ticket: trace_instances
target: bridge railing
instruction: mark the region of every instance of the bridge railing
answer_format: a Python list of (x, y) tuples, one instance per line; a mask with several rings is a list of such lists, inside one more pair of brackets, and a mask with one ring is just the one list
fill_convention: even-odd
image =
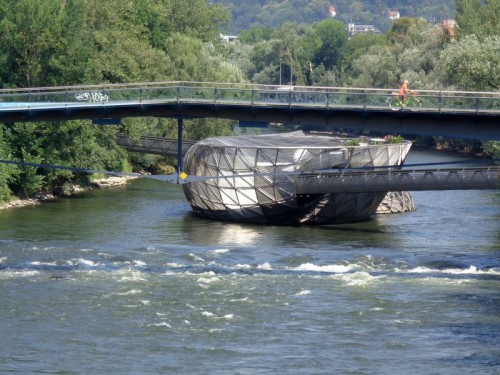
[[(397, 89), (381, 89), (329, 87), (254, 85), (250, 84), (234, 84), (191, 82), (162, 82), (158, 83), (142, 83), (123, 85), (79, 86), (57, 87), (23, 89), (0, 89), (0, 110), (52, 107), (59, 105), (66, 107), (88, 105), (117, 105), (127, 103), (167, 102), (190, 103), (194, 102), (227, 105), (290, 106), (296, 107), (345, 108), (354, 108), (376, 110), (384, 110), (388, 108), (387, 100), (397, 95)], [(433, 91), (428, 90), (417, 90), (416, 94), (422, 103), (422, 110), (441, 112), (500, 113), (500, 92)]]

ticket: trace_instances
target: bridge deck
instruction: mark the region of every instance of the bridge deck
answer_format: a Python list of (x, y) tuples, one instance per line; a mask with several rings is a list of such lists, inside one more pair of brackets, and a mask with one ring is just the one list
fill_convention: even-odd
[(208, 117), (258, 122), (273, 122), (310, 127), (328, 127), (380, 131), (404, 134), (438, 135), (458, 138), (500, 140), (500, 92), (419, 91), (418, 96), (421, 106), (408, 106), (390, 107), (388, 103), (394, 96), (393, 90), (350, 88), (302, 87), (286, 87), (249, 85), (184, 82), (167, 82), (163, 83), (128, 85), (91, 86), (6, 90), (0, 90), (0, 122), (33, 121), (138, 117), (204, 118)]

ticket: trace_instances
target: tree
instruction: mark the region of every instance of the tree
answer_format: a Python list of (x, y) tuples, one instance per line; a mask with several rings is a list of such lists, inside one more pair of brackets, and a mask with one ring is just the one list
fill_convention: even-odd
[(353, 61), (352, 66), (352, 70), (353, 74), (350, 80), (351, 85), (359, 87), (387, 88), (399, 86), (401, 70), (398, 66), (397, 57), (392, 52), (392, 51), (384, 46), (380, 47), (375, 47), (368, 53)]
[(248, 44), (255, 44), (259, 42), (265, 41), (270, 39), (273, 33), (273, 29), (270, 28), (256, 27), (249, 28), (251, 29), (241, 31), (238, 39), (241, 43)]
[(457, 88), (466, 90), (491, 91), (500, 89), (500, 36), (488, 36), (482, 41), (475, 35), (468, 35), (455, 42), (451, 43), (442, 53), (439, 60), (437, 68), (440, 79), (447, 85), (452, 85)]
[[(5, 164), (0, 164), (0, 202), (6, 201), (10, 200), (11, 192), (9, 185), (13, 178), (18, 172), (18, 168), (16, 167)], [(4, 133), (3, 128), (4, 127), (0, 126), (0, 159), (7, 160), (11, 160), (10, 150), (8, 145), (4, 138)]]
[(64, 48), (64, 37), (65, 11), (62, 3), (57, 1), (33, 0), (19, 0), (0, 3), (0, 56), (3, 56), (3, 64), (0, 68), (0, 82), (1, 86), (28, 87), (39, 86), (42, 82), (51, 84), (57, 75), (54, 69), (54, 61)]
[(405, 47), (412, 46), (418, 44), (422, 42), (422, 30), (426, 30), (428, 25), (427, 21), (417, 18), (402, 17), (402, 18), (395, 20), (392, 27), (387, 34), (387, 39), (390, 45), (400, 45)]
[(349, 73), (350, 69), (351, 71), (353, 61), (359, 58), (366, 53), (372, 48), (376, 46), (385, 46), (386, 42), (385, 36), (380, 34), (369, 34), (358, 34), (351, 37), (348, 41), (346, 47), (344, 58), (344, 64)]
[(335, 20), (325, 20), (314, 25), (314, 35), (316, 42), (316, 47), (314, 53), (314, 63), (318, 65), (321, 64), (327, 69), (340, 68), (346, 51), (348, 37), (347, 30), (344, 24)]
[(489, 35), (500, 35), (500, 1), (496, 0), (456, 0), (456, 19), (458, 26), (459, 37), (473, 34), (482, 39), (483, 38)]
[(466, 35), (471, 34), (477, 32), (478, 25), (482, 24), (481, 23), (481, 16), (480, 12), (481, 4), (480, 0), (456, 0), (456, 15), (455, 19), (458, 25), (458, 32), (462, 35)]
[[(476, 87), (480, 90), (499, 89), (498, 61), (499, 55), (496, 37), (500, 36), (500, 0), (485, 0), (481, 2), (477, 0), (457, 0), (456, 9), (456, 17), (461, 45), (452, 46), (443, 54), (441, 63), (438, 70), (443, 80), (461, 87)], [(500, 142), (484, 142), (484, 149), (496, 158), (500, 157)], [(461, 75), (458, 70), (461, 65), (456, 64), (463, 64), (465, 74)], [(465, 46), (470, 46), (471, 50), (467, 51)], [(453, 56), (452, 53), (459, 53), (459, 56)], [(488, 62), (490, 57), (494, 60)], [(483, 52), (477, 50), (483, 48)]]
[(145, 24), (149, 31), (149, 37), (153, 47), (162, 49), (164, 40), (176, 33), (182, 34), (206, 42), (217, 43), (220, 39), (220, 32), (230, 21), (231, 15), (228, 9), (224, 6), (210, 3), (204, 0), (133, 0), (136, 4), (142, 24)]
[[(41, 163), (43, 159), (40, 155), (43, 151), (42, 143), (43, 139), (38, 132), (36, 124), (30, 123), (22, 123), (9, 126), (4, 128), (5, 142), (9, 145), (11, 150), (9, 158), (22, 162), (33, 163)], [(14, 176), (11, 175), (9, 179), (9, 185), (14, 193), (24, 198), (29, 197), (40, 191), (44, 183), (44, 177), (38, 174), (35, 167), (22, 166), (18, 168), (19, 172)]]

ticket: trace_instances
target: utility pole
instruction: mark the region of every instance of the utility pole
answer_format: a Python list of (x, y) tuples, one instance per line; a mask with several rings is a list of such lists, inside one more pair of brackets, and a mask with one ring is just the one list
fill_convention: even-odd
[(287, 48), (287, 51), (283, 54), (288, 56), (290, 59), (290, 86), (292, 86), (293, 80), (293, 62), (292, 55), (291, 51)]
[(280, 57), (279, 64), (279, 84), (281, 87), (282, 83), (282, 60)]

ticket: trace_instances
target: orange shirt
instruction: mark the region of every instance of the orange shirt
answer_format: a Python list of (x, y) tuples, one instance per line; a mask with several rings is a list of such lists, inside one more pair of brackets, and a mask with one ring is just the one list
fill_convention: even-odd
[(404, 95), (406, 94), (408, 90), (407, 84), (408, 83), (404, 82), (401, 87), (399, 93), (400, 95)]

